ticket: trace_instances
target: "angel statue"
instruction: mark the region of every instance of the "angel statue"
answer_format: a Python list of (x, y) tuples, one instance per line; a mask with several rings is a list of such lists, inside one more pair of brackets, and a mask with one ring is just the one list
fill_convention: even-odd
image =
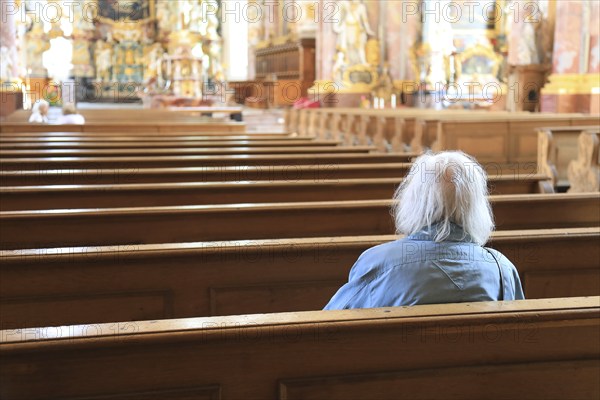
[(367, 9), (363, 0), (346, 0), (338, 2), (341, 10), (339, 22), (333, 26), (333, 30), (337, 35), (337, 45), (339, 49), (345, 53), (348, 65), (368, 65), (366, 55), (366, 48), (368, 37), (376, 35), (371, 28), (368, 20)]
[(112, 47), (110, 43), (107, 43), (102, 40), (99, 40), (96, 45), (95, 55), (96, 63), (96, 80), (104, 82), (107, 82), (111, 80), (112, 55)]

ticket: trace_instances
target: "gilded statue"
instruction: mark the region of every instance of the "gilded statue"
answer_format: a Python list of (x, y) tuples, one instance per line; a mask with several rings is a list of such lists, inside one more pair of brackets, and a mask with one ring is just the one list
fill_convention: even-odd
[(202, 33), (205, 39), (216, 41), (221, 39), (218, 33), (219, 21), (218, 17), (211, 13), (206, 16), (206, 22), (205, 29)]
[(111, 80), (112, 54), (112, 45), (103, 41), (104, 40), (99, 40), (96, 44), (95, 56), (96, 60), (96, 78), (98, 81), (107, 82)]
[(12, 55), (8, 47), (2, 46), (0, 49), (0, 82), (8, 82), (12, 80), (13, 62)]
[(27, 65), (34, 75), (46, 75), (46, 70), (43, 64), (43, 53), (49, 49), (50, 45), (45, 34), (42, 19), (34, 21), (29, 32), (25, 33), (26, 43)]
[(332, 73), (333, 79), (336, 84), (342, 85), (344, 80), (343, 76), (346, 65), (345, 53), (340, 48), (336, 54), (335, 62), (332, 69)]
[(362, 0), (346, 0), (339, 1), (340, 13), (339, 22), (333, 26), (333, 30), (337, 35), (337, 45), (345, 54), (349, 66), (358, 65), (368, 65), (366, 54), (366, 49), (367, 41), (369, 36), (376, 36), (369, 24), (366, 6)]
[(73, 44), (72, 61), (73, 65), (79, 69), (78, 76), (93, 76), (93, 71), (91, 67), (92, 63), (92, 58), (90, 52), (90, 42), (86, 39), (73, 39)]
[(144, 62), (145, 68), (144, 75), (144, 79), (147, 80), (158, 75), (159, 67), (158, 65), (164, 53), (164, 49), (160, 43), (154, 43), (153, 45), (145, 47), (144, 52)]
[(394, 87), (393, 80), (390, 74), (389, 68), (389, 64), (385, 63), (383, 67), (381, 75), (379, 80), (375, 86), (372, 92), (374, 96), (385, 99), (386, 101), (390, 100), (392, 95), (394, 92)]
[(178, 9), (179, 2), (170, 0), (158, 0), (156, 4), (156, 14), (158, 23), (158, 27), (160, 32), (167, 33), (177, 29), (177, 22), (179, 14)]

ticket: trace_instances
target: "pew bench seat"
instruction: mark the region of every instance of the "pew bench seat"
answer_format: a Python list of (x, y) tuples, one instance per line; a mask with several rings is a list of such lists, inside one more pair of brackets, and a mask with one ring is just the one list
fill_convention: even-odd
[(442, 399), (571, 398), (596, 400), (600, 395), (600, 297), (454, 304), (339, 311), (326, 311), (169, 320), (54, 327), (0, 331), (0, 397), (7, 400), (37, 400), (51, 398), (138, 399), (303, 399)]
[(339, 141), (325, 140), (225, 140), (217, 138), (213, 140), (185, 140), (143, 141), (139, 140), (135, 141), (80, 141), (76, 139), (69, 141), (64, 140), (47, 142), (39, 140), (23, 141), (4, 141), (0, 140), (0, 151), (25, 150), (31, 151), (50, 150), (95, 150), (99, 149), (108, 150), (119, 149), (117, 150), (130, 149), (177, 149), (200, 148), (239, 148), (272, 147), (276, 148), (289, 147), (295, 148), (300, 147), (332, 147), (341, 145)]
[[(358, 200), (349, 201), (206, 205), (93, 209), (12, 211), (0, 213), (0, 249), (14, 249), (76, 246), (130, 245), (160, 243), (223, 240), (241, 240), (301, 237), (390, 234), (394, 232), (390, 211), (392, 200)], [(497, 229), (506, 230), (593, 227), (600, 226), (600, 215), (597, 211), (600, 198), (599, 193), (581, 194), (494, 196), (490, 198)]]
[[(314, 310), (322, 309), (341, 285), (346, 282), (351, 267), (362, 252), (373, 246), (398, 239), (395, 235), (245, 240), (134, 245), (92, 246), (0, 251), (0, 321), (4, 327), (18, 328), (35, 326), (188, 317)], [(600, 249), (597, 245), (600, 238), (600, 228), (571, 228), (567, 229), (500, 231), (494, 233), (489, 245), (503, 253), (518, 268), (526, 298), (537, 298), (600, 295)]]
[(268, 154), (248, 155), (209, 155), (201, 156), (195, 155), (164, 156), (146, 157), (142, 156), (132, 157), (55, 157), (13, 158), (0, 160), (0, 171), (29, 170), (78, 169), (126, 169), (149, 168), (194, 167), (221, 166), (248, 166), (267, 165), (290, 166), (295, 165), (350, 164), (385, 163), (403, 163), (410, 162), (415, 156), (411, 154), (353, 154), (349, 153), (343, 154), (320, 153), (316, 154)]
[[(403, 178), (399, 177), (392, 178), (342, 179), (257, 181), (203, 182), (154, 183), (107, 185), (63, 185), (0, 187), (0, 211), (48, 209), (98, 208), (125, 207), (145, 207), (179, 205), (192, 205), (242, 203), (269, 203), (299, 201), (316, 201), (390, 199)], [(488, 182), (491, 194), (523, 194), (552, 192), (552, 188), (545, 176), (528, 176), (522, 177), (501, 176), (490, 178)]]
[(369, 153), (373, 151), (375, 147), (367, 146), (341, 147), (324, 146), (286, 146), (282, 147), (218, 147), (166, 148), (100, 149), (54, 149), (32, 150), (0, 150), (0, 159), (22, 158), (75, 157), (90, 157), (94, 158), (105, 157), (137, 157), (142, 156), (149, 157), (154, 156), (227, 155), (294, 154), (336, 154)]

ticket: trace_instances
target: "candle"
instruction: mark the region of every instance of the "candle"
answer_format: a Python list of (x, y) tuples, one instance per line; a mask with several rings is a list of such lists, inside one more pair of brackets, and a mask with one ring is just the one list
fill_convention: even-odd
[(396, 95), (394, 94), (392, 94), (391, 99), (391, 106), (392, 108), (396, 108)]

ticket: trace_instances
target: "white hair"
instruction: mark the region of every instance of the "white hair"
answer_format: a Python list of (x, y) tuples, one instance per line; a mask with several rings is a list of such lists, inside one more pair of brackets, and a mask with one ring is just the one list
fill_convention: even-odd
[(488, 199), (487, 178), (485, 171), (475, 159), (459, 151), (448, 151), (435, 154), (430, 153), (422, 155), (416, 159), (408, 174), (394, 194), (394, 204), (392, 209), (397, 233), (410, 235), (436, 224), (437, 232), (434, 238), (436, 242), (444, 241), (450, 235), (452, 223), (462, 227), (466, 234), (470, 235), (473, 241), (481, 245), (485, 244), (494, 228), (494, 222), (491, 207)]
[(44, 107), (47, 108), (49, 107), (49, 103), (45, 100), (41, 99), (35, 102), (32, 107), (32, 113), (37, 113), (41, 114), (40, 108)]

